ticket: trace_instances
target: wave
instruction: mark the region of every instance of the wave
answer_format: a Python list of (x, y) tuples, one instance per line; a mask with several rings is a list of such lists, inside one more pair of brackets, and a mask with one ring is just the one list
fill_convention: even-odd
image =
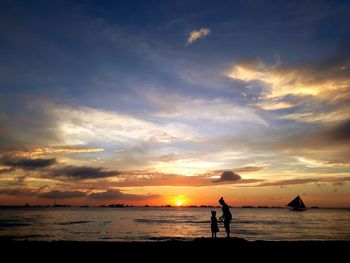
[(18, 227), (24, 227), (32, 225), (30, 223), (26, 223), (22, 221), (16, 220), (1, 220), (0, 223), (0, 230), (1, 228)]
[(283, 224), (286, 222), (275, 220), (233, 220), (232, 223), (235, 224), (249, 224), (266, 225), (278, 225)]
[(194, 220), (168, 219), (146, 219), (140, 218), (142, 219), (134, 219), (134, 221), (138, 223), (153, 224), (210, 224), (210, 221), (208, 220)]
[[(191, 220), (180, 218), (171, 219), (159, 218), (138, 218), (133, 220), (137, 223), (148, 224), (210, 224), (210, 220), (203, 220), (189, 219)], [(278, 225), (285, 224), (285, 222), (276, 220), (236, 220), (234, 218), (232, 222), (231, 220), (231, 224), (236, 225), (244, 225), (248, 224), (253, 225)], [(217, 222), (219, 223), (219, 225), (224, 223), (222, 222)]]
[(55, 223), (58, 225), (69, 225), (80, 224), (84, 224), (94, 222), (92, 221), (68, 221), (70, 222), (65, 222)]
[(190, 239), (188, 238), (182, 237), (166, 236), (160, 236), (158, 237), (148, 237), (147, 239), (151, 241), (185, 241)]

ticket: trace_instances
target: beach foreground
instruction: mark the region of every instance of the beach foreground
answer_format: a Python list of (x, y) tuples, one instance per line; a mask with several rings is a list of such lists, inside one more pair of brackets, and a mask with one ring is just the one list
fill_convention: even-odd
[(57, 241), (48, 242), (40, 241), (14, 241), (10, 239), (1, 239), (0, 244), (3, 252), (3, 256), (9, 256), (13, 259), (23, 257), (27, 259), (34, 259), (38, 261), (47, 259), (47, 256), (56, 259), (66, 259), (67, 256), (82, 259), (102, 258), (117, 259), (126, 258), (131, 259), (135, 258), (157, 260), (162, 259), (166, 261), (185, 257), (199, 259), (209, 259), (232, 258), (233, 262), (236, 258), (255, 259), (283, 260), (282, 255), (286, 261), (292, 259), (299, 260), (306, 257), (312, 259), (337, 259), (346, 256), (350, 250), (350, 241), (257, 241), (251, 242), (239, 238), (221, 239), (198, 238), (192, 241), (168, 241), (146, 242), (91, 242)]

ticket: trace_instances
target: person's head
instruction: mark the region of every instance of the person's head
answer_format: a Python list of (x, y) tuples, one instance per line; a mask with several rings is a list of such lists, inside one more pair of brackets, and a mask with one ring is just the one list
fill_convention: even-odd
[(222, 206), (223, 204), (224, 206), (225, 202), (223, 198), (222, 196), (219, 200), (219, 202)]
[(216, 216), (216, 211), (211, 211), (212, 216), (216, 217), (214, 216)]

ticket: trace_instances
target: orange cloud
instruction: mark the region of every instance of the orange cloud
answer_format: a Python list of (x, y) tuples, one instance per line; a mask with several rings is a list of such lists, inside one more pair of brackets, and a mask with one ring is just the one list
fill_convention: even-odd
[(285, 180), (272, 181), (260, 183), (255, 185), (256, 186), (280, 186), (297, 185), (299, 184), (304, 185), (310, 183), (336, 183), (340, 185), (344, 185), (344, 182), (349, 181), (350, 181), (350, 177), (322, 177), (324, 178), (319, 177), (317, 178), (297, 178)]
[(262, 61), (257, 59), (253, 60), (243, 60), (233, 65), (225, 74), (230, 78), (243, 81), (247, 83), (255, 83), (261, 87), (262, 91), (257, 100), (252, 102), (253, 105), (264, 110), (276, 110), (293, 109), (288, 113), (282, 114), (278, 118), (294, 120), (301, 122), (319, 123), (336, 122), (344, 121), (348, 119), (350, 115), (350, 107), (348, 102), (350, 99), (350, 55), (346, 52), (341, 53), (323, 61), (313, 62), (284, 66), (280, 62), (273, 65), (268, 65)]
[(56, 146), (52, 147), (48, 146), (43, 146), (45, 147), (38, 147), (29, 149), (25, 149), (13, 150), (5, 153), (15, 157), (34, 157), (41, 156), (49, 154), (62, 154), (83, 153), (87, 153), (100, 152), (104, 151), (104, 149), (99, 147), (90, 147), (68, 146)]
[(156, 186), (184, 186), (197, 187), (210, 186), (230, 184), (247, 184), (259, 182), (264, 181), (260, 179), (243, 179), (237, 174), (232, 171), (218, 170), (194, 176), (187, 176), (176, 174), (172, 174), (162, 173), (151, 171), (139, 171), (121, 172), (118, 181), (113, 182), (113, 185), (117, 187), (133, 187)]
[(284, 67), (279, 65), (274, 65), (270, 66), (259, 60), (246, 60), (236, 64), (228, 71), (227, 76), (234, 79), (238, 79), (246, 82), (259, 81), (265, 84), (265, 88), (262, 95), (265, 98), (271, 99), (284, 97), (284, 96), (293, 94), (298, 96), (303, 95), (310, 95), (316, 97), (325, 98), (331, 93), (337, 92), (340, 97), (339, 93), (348, 95), (350, 84), (350, 68), (345, 66), (340, 61), (338, 67), (332, 65), (322, 68), (313, 67), (307, 64), (288, 67)]

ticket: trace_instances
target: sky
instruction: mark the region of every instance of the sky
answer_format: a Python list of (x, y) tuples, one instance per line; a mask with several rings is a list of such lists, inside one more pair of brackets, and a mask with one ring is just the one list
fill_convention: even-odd
[(138, 1), (4, 1), (0, 2), (0, 205), (45, 204), (97, 205), (121, 203), (131, 205), (218, 205), (218, 198), (223, 197), (230, 206), (252, 205), (283, 206), (299, 194), (307, 206), (348, 207), (350, 202), (350, 3), (346, 1)]

